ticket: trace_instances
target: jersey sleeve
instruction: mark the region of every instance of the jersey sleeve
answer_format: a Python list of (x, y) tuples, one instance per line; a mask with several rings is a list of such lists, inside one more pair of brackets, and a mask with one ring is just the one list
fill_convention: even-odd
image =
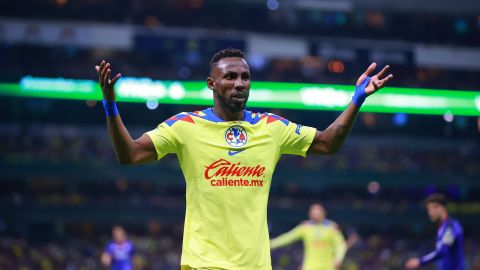
[(347, 249), (346, 243), (344, 238), (340, 230), (336, 227), (332, 229), (334, 230), (333, 236), (333, 240), (335, 255), (335, 262), (342, 262), (344, 259)]
[(288, 121), (286, 122), (289, 124), (281, 125), (282, 129), (279, 133), (279, 138), (280, 150), (281, 154), (286, 154), (297, 155), (305, 157), (308, 150), (312, 143), (316, 133), (316, 129), (311, 127), (305, 126)]
[(129, 241), (130, 247), (130, 256), (134, 256), (136, 253), (136, 248), (134, 244), (132, 243), (134, 242)]
[(456, 234), (457, 234), (453, 227), (454, 226), (448, 226), (438, 238), (436, 244), (436, 249), (426, 255), (421, 257), (420, 260), (421, 265), (424, 265), (439, 259), (449, 253), (451, 247), (454, 243), (456, 239)]
[(303, 225), (299, 225), (293, 229), (292, 230), (277, 237), (271, 240), (271, 249), (274, 249), (289, 245), (303, 238)]
[(112, 253), (111, 244), (112, 243), (109, 243), (105, 246), (104, 251), (104, 252), (110, 255), (112, 255), (113, 251)]
[(173, 127), (168, 125), (167, 123), (163, 122), (154, 129), (146, 133), (151, 139), (155, 147), (157, 155), (157, 161), (163, 157), (168, 154), (177, 153), (178, 146), (179, 144), (176, 136), (176, 132)]

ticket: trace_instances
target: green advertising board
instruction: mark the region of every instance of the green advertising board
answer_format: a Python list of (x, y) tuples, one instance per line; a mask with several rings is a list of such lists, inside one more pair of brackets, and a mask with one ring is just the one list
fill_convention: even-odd
[[(475, 116), (480, 116), (480, 92), (475, 91), (441, 90), (417, 88), (406, 88), (388, 87), (369, 97), (363, 106), (361, 111), (370, 112), (394, 113), (429, 114), (435, 115), (449, 113), (454, 115)], [(342, 110), (349, 104), (355, 86), (316, 84), (269, 82), (254, 81), (252, 85), (248, 107), (276, 108), (312, 110)], [(148, 102), (172, 104), (212, 105), (212, 93), (204, 81), (169, 81), (153, 80), (149, 78), (135, 78), (128, 77), (118, 80), (116, 87), (117, 99), (121, 102)], [(43, 98), (89, 100), (102, 100), (100, 87), (96, 81), (58, 78), (41, 78), (28, 76), (21, 79), (19, 83), (0, 83), (0, 95)]]

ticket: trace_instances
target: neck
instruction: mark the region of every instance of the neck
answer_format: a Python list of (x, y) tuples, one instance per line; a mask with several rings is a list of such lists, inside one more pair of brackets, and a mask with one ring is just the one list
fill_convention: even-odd
[(239, 112), (234, 112), (226, 108), (224, 108), (216, 103), (213, 107), (213, 111), (215, 114), (216, 115), (223, 120), (228, 121), (240, 121), (244, 119), (244, 110), (238, 111)]
[(445, 214), (441, 215), (440, 220), (440, 224), (443, 224), (445, 221), (446, 220), (448, 219), (448, 213), (443, 213)]

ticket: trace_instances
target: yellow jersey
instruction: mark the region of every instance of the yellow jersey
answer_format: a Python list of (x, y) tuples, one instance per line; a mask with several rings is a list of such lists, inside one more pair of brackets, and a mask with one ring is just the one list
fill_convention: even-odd
[(344, 238), (342, 234), (337, 227), (335, 223), (329, 221), (320, 223), (315, 223), (308, 221), (299, 225), (292, 230), (279, 236), (271, 241), (271, 247), (273, 249), (285, 246), (299, 240), (303, 240), (304, 254), (302, 266), (302, 270), (335, 270), (335, 263), (342, 262), (346, 252), (346, 246)]
[(267, 204), (272, 175), (278, 160), (282, 154), (291, 154), (305, 156), (313, 140), (316, 129), (296, 124), (276, 115), (268, 113), (255, 113), (245, 110), (243, 121), (225, 121), (214, 114), (212, 108), (201, 111), (180, 113), (166, 120), (155, 129), (147, 133), (155, 146), (158, 159), (170, 153), (177, 155), (186, 183), (186, 209), (181, 264), (183, 269), (199, 268), (205, 269), (254, 270), (271, 269), (269, 238), (267, 223)]

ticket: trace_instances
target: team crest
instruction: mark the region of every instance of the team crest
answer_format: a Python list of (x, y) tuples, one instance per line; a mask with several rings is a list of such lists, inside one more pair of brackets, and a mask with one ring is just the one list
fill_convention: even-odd
[(238, 148), (243, 146), (247, 143), (248, 137), (246, 130), (242, 127), (237, 125), (238, 126), (233, 126), (227, 129), (226, 133), (225, 134), (225, 139), (226, 141), (230, 146)]

